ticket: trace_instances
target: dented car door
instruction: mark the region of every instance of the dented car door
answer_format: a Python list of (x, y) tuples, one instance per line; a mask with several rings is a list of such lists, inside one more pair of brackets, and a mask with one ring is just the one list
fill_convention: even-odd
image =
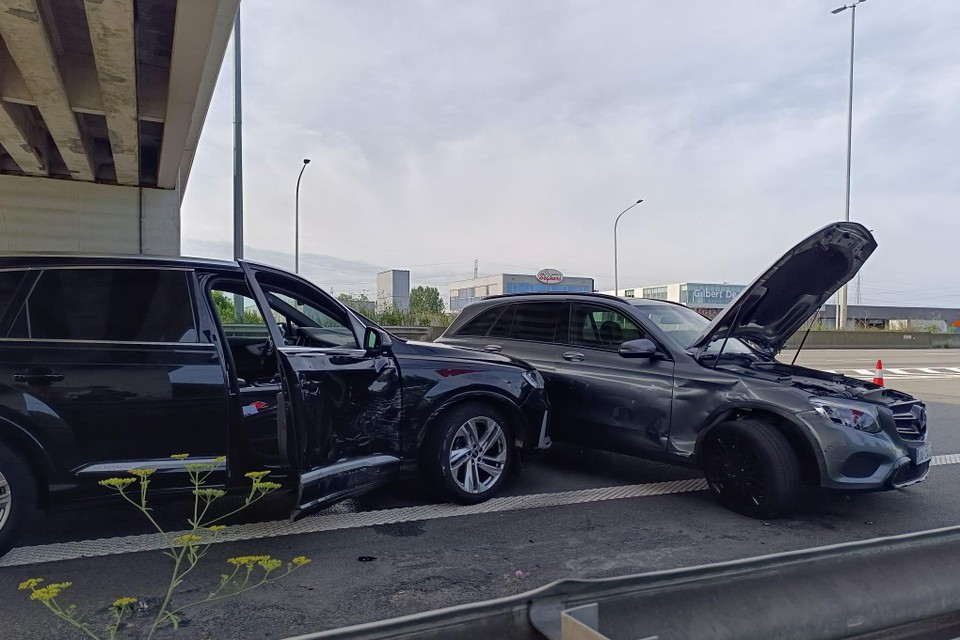
[(277, 319), (268, 324), (283, 383), (282, 401), (284, 405), (279, 412), (278, 439), (300, 481), (296, 515), (303, 515), (351, 495), (371, 489), (395, 478), (400, 472), (399, 456), (402, 418), (402, 385), (398, 364), (389, 349), (372, 349), (364, 346), (349, 313), (331, 298), (305, 281), (266, 267), (243, 264), (250, 286), (265, 316)]

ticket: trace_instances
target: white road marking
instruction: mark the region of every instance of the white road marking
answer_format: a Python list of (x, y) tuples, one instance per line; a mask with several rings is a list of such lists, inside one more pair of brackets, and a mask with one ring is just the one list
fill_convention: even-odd
[(863, 369), (854, 369), (855, 372), (862, 376), (871, 376), (875, 375), (875, 371)]
[[(290, 535), (295, 535), (453, 517), (572, 505), (612, 500), (647, 497), (703, 491), (708, 488), (703, 477), (685, 480), (670, 481), (572, 491), (495, 498), (477, 505), (432, 504), (354, 513), (328, 513), (292, 522), (285, 520), (228, 526), (214, 543), (221, 543)], [(140, 535), (78, 541), (16, 548), (0, 559), (0, 567), (18, 566), (93, 557), (167, 549), (167, 538), (158, 534)], [(931, 466), (960, 464), (960, 454), (935, 455), (930, 462)], [(169, 532), (170, 537), (189, 533), (185, 531)]]
[(886, 368), (883, 370), (886, 375), (887, 372), (899, 375), (905, 375), (907, 376), (912, 375), (904, 369), (894, 368)]
[(918, 370), (924, 373), (934, 374), (943, 373), (931, 368), (918, 368)]

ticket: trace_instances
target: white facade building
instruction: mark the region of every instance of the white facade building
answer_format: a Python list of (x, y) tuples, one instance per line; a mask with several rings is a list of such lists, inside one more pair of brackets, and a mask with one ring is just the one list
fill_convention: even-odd
[(410, 301), (410, 272), (406, 270), (388, 270), (377, 274), (377, 309), (381, 311), (391, 308), (395, 308), (405, 311), (409, 311)]

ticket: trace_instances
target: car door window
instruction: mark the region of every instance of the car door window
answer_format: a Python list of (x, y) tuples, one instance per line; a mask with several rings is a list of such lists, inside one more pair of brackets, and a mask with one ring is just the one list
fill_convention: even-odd
[(509, 338), (512, 325), (516, 310), (516, 305), (509, 305), (503, 312), (490, 329), (487, 335), (492, 338)]
[(345, 310), (339, 305), (327, 299), (319, 292), (311, 289), (299, 282), (285, 279), (270, 273), (260, 272), (256, 277), (271, 309), (278, 321), (286, 341), (291, 344), (324, 348), (340, 347), (347, 348), (359, 348), (359, 344)]
[(12, 326), (9, 337), (43, 340), (180, 343), (197, 343), (198, 336), (187, 271), (131, 268), (85, 268), (81, 269), (47, 269), (42, 273)]
[[(505, 309), (501, 306), (497, 306), (482, 312), (477, 316), (465, 324), (457, 333), (458, 336), (486, 336), (488, 332)], [(509, 325), (505, 331), (502, 337), (506, 337), (509, 333)]]
[(603, 306), (584, 304), (574, 304), (570, 327), (570, 342), (575, 345), (594, 348), (615, 350), (624, 342), (648, 337), (646, 333), (632, 320), (615, 310)]
[(550, 302), (522, 303), (517, 305), (509, 336), (512, 339), (540, 342), (554, 342), (564, 306), (562, 301)]

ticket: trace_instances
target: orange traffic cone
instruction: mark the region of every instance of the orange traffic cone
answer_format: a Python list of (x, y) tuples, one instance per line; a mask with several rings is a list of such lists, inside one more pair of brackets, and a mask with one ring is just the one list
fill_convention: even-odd
[(873, 383), (882, 387), (884, 386), (883, 375), (882, 361), (878, 359), (876, 367), (875, 377), (874, 378)]

